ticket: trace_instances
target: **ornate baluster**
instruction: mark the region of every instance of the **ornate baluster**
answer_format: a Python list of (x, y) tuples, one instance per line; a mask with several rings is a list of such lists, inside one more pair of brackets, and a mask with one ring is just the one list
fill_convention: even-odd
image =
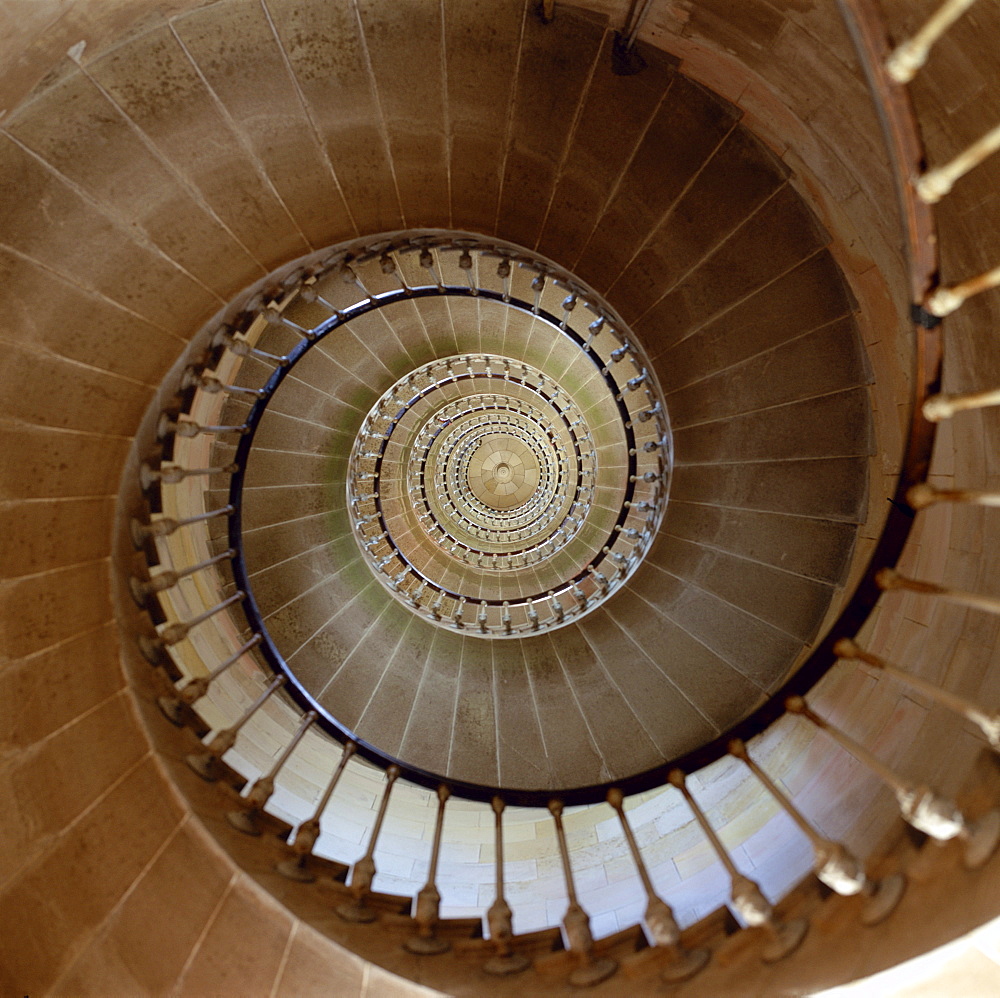
[(404, 948), (412, 953), (422, 955), (433, 955), (442, 953), (450, 949), (450, 943), (435, 936), (435, 928), (439, 919), (440, 894), (436, 886), (436, 876), (442, 836), (445, 805), (450, 795), (450, 791), (446, 785), (442, 784), (438, 787), (437, 794), (439, 803), (437, 812), (434, 837), (427, 881), (416, 897), (415, 913), (414, 917), (418, 927), (418, 932), (404, 943)]
[(316, 878), (309, 868), (308, 862), (320, 834), (321, 829), (320, 824), (322, 815), (348, 762), (355, 752), (357, 747), (355, 742), (349, 741), (344, 744), (341, 758), (333, 775), (320, 799), (312, 816), (300, 824), (296, 830), (294, 840), (290, 847), (293, 857), (279, 861), (276, 865), (276, 870), (287, 878), (306, 883), (313, 882)]
[(532, 279), (530, 287), (534, 294), (532, 310), (536, 316), (539, 312), (541, 296), (543, 292), (545, 284), (545, 277), (544, 273), (536, 273), (535, 277)]
[(669, 782), (681, 791), (701, 828), (731, 878), (731, 902), (733, 907), (749, 926), (764, 928), (769, 937), (762, 951), (763, 961), (770, 963), (779, 960), (791, 953), (799, 946), (808, 929), (808, 923), (803, 918), (796, 918), (784, 923), (777, 920), (772, 907), (755, 882), (740, 873), (721, 841), (687, 787), (685, 776), (680, 770), (674, 769), (668, 775)]
[(413, 294), (396, 264), (395, 258), (387, 251), (380, 256), (380, 269), (385, 276), (393, 276), (398, 282), (402, 290), (408, 295)]
[(656, 893), (625, 812), (623, 793), (617, 788), (612, 788), (607, 795), (608, 802), (617, 812), (628, 845), (648, 899), (644, 917), (646, 931), (654, 946), (662, 948), (668, 954), (669, 962), (661, 975), (665, 982), (674, 983), (689, 979), (702, 970), (709, 958), (709, 950), (701, 949), (689, 952), (680, 945), (680, 930), (672, 910)]
[(245, 597), (245, 592), (238, 591), (225, 600), (188, 621), (172, 623), (163, 627), (154, 638), (141, 634), (137, 640), (141, 652), (150, 663), (155, 665), (161, 663), (164, 649), (177, 643), (186, 638), (191, 629), (236, 602), (242, 601)]
[(210, 394), (215, 394), (223, 392), (239, 394), (247, 394), (261, 397), (266, 394), (266, 390), (262, 388), (252, 388), (224, 383), (214, 376), (201, 372), (197, 372), (192, 368), (187, 368), (182, 376), (181, 381), (181, 389), (185, 391), (192, 388), (197, 388)]
[(231, 810), (226, 813), (227, 820), (231, 826), (247, 835), (257, 836), (261, 834), (259, 816), (267, 802), (274, 793), (276, 777), (317, 716), (316, 712), (310, 711), (304, 715), (302, 721), (289, 743), (280, 755), (267, 775), (256, 780), (243, 802), (245, 810)]
[(578, 902), (562, 820), (563, 805), (561, 801), (554, 799), (549, 802), (549, 809), (554, 819), (569, 903), (563, 922), (563, 928), (572, 954), (576, 957), (577, 965), (570, 975), (569, 982), (577, 986), (589, 986), (597, 984), (611, 976), (617, 970), (617, 963), (610, 958), (593, 956), (594, 942), (590, 927), (589, 917)]
[(906, 577), (894, 570), (886, 568), (879, 571), (876, 576), (876, 582), (880, 588), (886, 591), (900, 589), (922, 594), (936, 596), (949, 602), (992, 613), (1000, 613), (1000, 598), (991, 597), (943, 586), (938, 584)]
[(217, 435), (232, 433), (243, 435), (247, 433), (249, 428), (246, 424), (234, 425), (202, 425), (190, 420), (174, 420), (168, 412), (163, 412), (158, 420), (156, 435), (158, 440), (164, 440), (171, 435), (187, 438), (192, 438), (202, 434), (210, 434)]
[(210, 684), (254, 647), (262, 641), (262, 635), (258, 633), (252, 636), (242, 647), (207, 675), (194, 678), (178, 688), (176, 696), (159, 696), (156, 702), (167, 719), (178, 726), (182, 725), (184, 720), (183, 707), (192, 705), (207, 694)]
[(400, 773), (399, 767), (392, 765), (386, 770), (387, 782), (366, 852), (363, 857), (356, 862), (352, 870), (350, 888), (354, 899), (337, 907), (336, 912), (343, 920), (359, 923), (368, 923), (376, 920), (377, 912), (368, 902), (376, 869), (374, 853), (393, 785)]
[(494, 975), (507, 975), (520, 972), (529, 967), (529, 960), (522, 955), (513, 952), (512, 945), (513, 931), (511, 910), (504, 896), (504, 886), (502, 816), (505, 806), (501, 798), (493, 797), (492, 804), (495, 820), (496, 898), (487, 912), (487, 921), (491, 940), (495, 949), (495, 955), (486, 962), (483, 968), (485, 972)]
[[(305, 285), (300, 289), (299, 296), (302, 301), (309, 303), (317, 302), (329, 311), (339, 320), (343, 318), (344, 312), (334, 305), (319, 293), (314, 285)], [(307, 338), (311, 340), (315, 338), (315, 333), (311, 330), (307, 330), (303, 327), (297, 325), (293, 327)]]
[(920, 510), (939, 502), (947, 502), (966, 503), (991, 507), (1000, 507), (1000, 493), (989, 492), (977, 490), (944, 490), (938, 489), (926, 483), (921, 483), (910, 488), (907, 493), (907, 501), (913, 509)]
[(444, 287), (435, 267), (433, 254), (429, 248), (425, 247), (420, 251), (418, 259), (419, 265), (428, 271), (435, 284), (439, 291), (444, 291)]
[(173, 465), (154, 470), (148, 462), (143, 462), (140, 468), (139, 477), (142, 490), (147, 493), (156, 482), (164, 484), (177, 484), (189, 477), (222, 474), (233, 474), (239, 470), (238, 465), (234, 464), (214, 467), (194, 469), (186, 469)]
[(349, 263), (345, 262), (341, 264), (340, 273), (341, 280), (348, 286), (355, 286), (360, 289), (365, 298), (372, 299), (371, 294), (353, 268)]
[(834, 652), (840, 658), (861, 661), (919, 690), (936, 702), (963, 716), (977, 725), (986, 737), (993, 751), (1000, 753), (1000, 712), (992, 714), (987, 713), (970, 701), (949, 692), (920, 677), (913, 675), (862, 649), (854, 642), (848, 639), (842, 639), (834, 645)]
[[(473, 262), (471, 255), (467, 249), (463, 249), (459, 256), (458, 265), (465, 275), (467, 285), (472, 296), (478, 296), (478, 289), (472, 274)], [(487, 360), (487, 376), (490, 374)]]
[(934, 793), (930, 788), (906, 783), (861, 745), (812, 711), (801, 696), (791, 696), (786, 701), (786, 708), (789, 712), (801, 715), (828, 734), (893, 790), (903, 817), (911, 826), (937, 840), (943, 842), (958, 837), (964, 842), (965, 850), (964, 860), (967, 868), (974, 869), (984, 864), (995, 850), (1000, 839), (1000, 811), (992, 810), (976, 822), (968, 822), (954, 802)]
[[(275, 307), (269, 307), (262, 311), (261, 316), (268, 325), (283, 326), (292, 330), (309, 340), (315, 339), (316, 335), (313, 330), (302, 326), (287, 317)], [(299, 294), (305, 301), (322, 300), (317, 293), (315, 299), (306, 296), (305, 289)], [(340, 314), (336, 309), (332, 309), (336, 314)], [(324, 300), (323, 304), (328, 305)]]
[(950, 287), (939, 287), (927, 297), (924, 308), (934, 316), (944, 317), (954, 312), (969, 298), (975, 295), (1000, 286), (1000, 265), (989, 270)]
[(953, 416), (956, 412), (996, 406), (1000, 404), (1000, 389), (967, 394), (939, 394), (929, 397), (923, 404), (922, 411), (925, 418), (931, 422), (939, 422)]
[(917, 179), (914, 185), (918, 196), (927, 204), (937, 203), (945, 195), (950, 192), (955, 182), (982, 162), (993, 153), (1000, 149), (1000, 124), (980, 138), (948, 163), (927, 172)]
[(237, 722), (228, 728), (215, 731), (204, 744), (205, 751), (186, 755), (185, 760), (189, 767), (199, 776), (208, 782), (214, 782), (218, 777), (218, 761), (235, 743), (238, 733), (243, 726), (274, 692), (286, 682), (286, 676), (279, 676), (274, 678), (267, 688), (251, 705)]
[(145, 582), (137, 577), (131, 576), (128, 582), (131, 596), (138, 606), (144, 607), (148, 598), (152, 595), (166, 590), (176, 585), (180, 579), (216, 564), (234, 557), (236, 553), (234, 549), (229, 549), (223, 552), (194, 565), (178, 571), (168, 570), (155, 575)]
[(130, 519), (130, 534), (133, 545), (136, 549), (141, 549), (148, 539), (172, 535), (178, 528), (221, 516), (227, 516), (235, 511), (235, 506), (227, 505), (219, 509), (207, 512), (179, 520), (166, 517), (144, 524), (137, 518)]
[(730, 753), (744, 762), (801, 830), (809, 839), (814, 851), (814, 872), (819, 880), (841, 896), (851, 896), (863, 892), (868, 898), (862, 913), (862, 923), (871, 926), (881, 922), (895, 909), (905, 890), (906, 880), (902, 874), (896, 872), (877, 883), (869, 879), (861, 861), (842, 845), (819, 835), (806, 820), (789, 798), (751, 758), (742, 740), (733, 738), (728, 747)]
[(898, 46), (891, 54), (886, 63), (886, 69), (890, 77), (898, 83), (906, 83), (913, 79), (918, 69), (924, 65), (931, 47), (964, 12), (973, 4), (976, 0), (945, 0), (939, 9), (934, 13), (914, 36)]
[[(510, 301), (510, 286), (511, 262), (509, 258), (505, 257), (500, 260), (497, 269), (497, 276), (501, 279), (503, 287), (502, 299), (505, 303)], [(508, 370), (508, 378), (509, 376), (509, 368)]]
[(287, 366), (291, 359), (287, 356), (278, 356), (254, 347), (247, 341), (236, 338), (230, 329), (223, 327), (215, 335), (212, 340), (212, 347), (224, 347), (236, 356), (245, 357), (253, 357), (270, 362), (282, 367)]

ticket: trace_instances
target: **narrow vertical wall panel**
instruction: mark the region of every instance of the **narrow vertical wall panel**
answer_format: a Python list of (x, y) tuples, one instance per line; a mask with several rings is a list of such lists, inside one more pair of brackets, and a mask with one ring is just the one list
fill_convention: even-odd
[(451, 203), (452, 225), (488, 235), (495, 230), (507, 137), (507, 123), (519, 64), (521, 33), (530, 2), (519, 0), (444, 0), (445, 41), (450, 149)]
[(358, 15), (353, 3), (302, 4), (295, 0), (266, 0), (267, 8), (325, 146), (359, 232), (372, 233), (400, 228), (404, 224), (393, 174), (391, 158), (363, 42), (360, 36)]
[(551, 24), (545, 25), (533, 13), (526, 17), (519, 68), (514, 94), (510, 139), (506, 157), (498, 220), (500, 236), (527, 246), (534, 246), (537, 241), (569, 139), (605, 36), (605, 20), (584, 12), (564, 10)]
[[(167, 161), (266, 270), (305, 252), (309, 248), (279, 199), (255, 167), (168, 25), (144, 33), (125, 49), (118, 49), (89, 65), (88, 71), (148, 138)], [(144, 86), (136, 85), (142, 66), (156, 64), (156, 77)]]
[[(565, 164), (557, 180), (537, 247), (539, 252), (565, 264), (574, 260), (596, 224), (664, 96), (674, 79), (676, 62), (661, 52), (643, 47), (642, 54), (650, 61), (645, 70), (632, 76), (618, 76), (613, 71), (612, 52), (615, 36), (609, 33), (605, 37), (568, 151)], [(605, 231), (604, 239), (614, 239), (614, 233)]]
[(440, 0), (412, 0), (404, 5), (387, 4), (382, 0), (357, 0), (367, 50), (372, 64), (378, 102), (386, 127), (396, 182), (407, 227), (441, 227), (449, 224), (448, 152), (446, 131), (444, 79), (442, 69), (442, 29)]
[(207, 82), (261, 162), (273, 186), (312, 247), (320, 248), (355, 234), (353, 221), (329, 162), (308, 115), (263, 6), (241, 0), (225, 0), (173, 20), (171, 24)]

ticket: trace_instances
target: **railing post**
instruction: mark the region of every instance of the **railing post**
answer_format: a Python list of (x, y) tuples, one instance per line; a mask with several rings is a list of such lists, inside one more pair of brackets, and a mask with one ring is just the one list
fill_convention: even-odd
[(901, 873), (892, 874), (877, 883), (869, 879), (860, 860), (840, 844), (820, 836), (812, 827), (788, 797), (750, 756), (742, 739), (733, 739), (729, 744), (729, 753), (743, 761), (810, 841), (814, 852), (814, 872), (818, 879), (832, 890), (843, 896), (851, 896), (863, 892), (868, 898), (862, 912), (861, 923), (871, 926), (883, 921), (897, 906), (905, 890), (906, 880)]
[(246, 424), (234, 425), (203, 425), (191, 420), (178, 421), (172, 418), (170, 413), (164, 411), (161, 415), (157, 425), (156, 435), (157, 439), (163, 441), (172, 435), (184, 438), (193, 438), (201, 434), (218, 435), (233, 433), (241, 435), (245, 435), (250, 429)]
[(563, 927), (571, 953), (576, 957), (577, 965), (568, 978), (574, 986), (592, 986), (610, 977), (617, 970), (617, 962), (605, 957), (594, 958), (593, 954), (594, 942), (590, 927), (589, 917), (577, 900), (573, 875), (562, 821), (563, 805), (559, 799), (552, 799), (549, 803), (549, 809), (554, 819), (569, 903), (563, 922)]
[(1000, 615), (1000, 598), (991, 597), (943, 586), (939, 584), (909, 578), (892, 569), (884, 568), (876, 574), (876, 583), (884, 591), (900, 589), (924, 595), (936, 596), (946, 601)]
[(376, 920), (377, 912), (368, 902), (376, 870), (374, 859), (374, 853), (386, 812), (392, 788), (401, 771), (398, 766), (392, 765), (386, 771), (387, 781), (375, 823), (373, 827), (366, 852), (354, 865), (351, 875), (350, 889), (354, 899), (337, 907), (336, 912), (343, 920), (359, 923), (368, 923)]
[(624, 809), (624, 798), (620, 789), (614, 787), (608, 791), (607, 800), (618, 815), (628, 845), (648, 899), (644, 920), (647, 932), (654, 946), (662, 948), (670, 961), (660, 975), (668, 983), (675, 983), (689, 979), (701, 971), (708, 962), (709, 954), (707, 948), (687, 952), (680, 943), (680, 930), (671, 908), (656, 893)]
[(218, 760), (233, 747), (240, 729), (267, 700), (274, 692), (286, 682), (286, 677), (282, 675), (275, 678), (264, 691), (245, 712), (237, 722), (228, 728), (214, 732), (204, 746), (205, 752), (188, 754), (185, 758), (186, 763), (197, 775), (208, 782), (214, 782), (218, 777)]
[(687, 787), (685, 774), (675, 768), (668, 775), (668, 781), (681, 792), (706, 837), (731, 878), (731, 900), (733, 907), (749, 926), (765, 928), (769, 938), (762, 951), (762, 959), (768, 963), (775, 962), (790, 954), (800, 945), (808, 929), (808, 924), (805, 919), (797, 918), (784, 923), (777, 920), (772, 907), (755, 882), (739, 872), (726, 849)]
[(139, 475), (140, 485), (143, 492), (148, 492), (155, 483), (170, 484), (177, 484), (189, 477), (236, 473), (239, 469), (237, 464), (232, 463), (227, 465), (193, 469), (187, 469), (174, 465), (155, 469), (146, 461), (140, 466)]
[(965, 503), (990, 507), (1000, 507), (1000, 493), (969, 489), (955, 490), (938, 489), (927, 483), (921, 483), (911, 487), (907, 493), (907, 501), (914, 510), (922, 510), (936, 503), (943, 502)]
[(290, 846), (293, 856), (276, 863), (276, 870), (289, 879), (305, 883), (313, 882), (316, 878), (307, 865), (320, 833), (321, 817), (348, 762), (357, 749), (356, 742), (348, 741), (344, 745), (340, 761), (324, 792), (321, 796), (312, 816), (300, 824), (296, 830), (294, 840)]
[(274, 793), (276, 777), (317, 716), (316, 711), (310, 711), (304, 715), (303, 719), (288, 745), (284, 749), (267, 775), (256, 780), (246, 797), (241, 802), (246, 809), (227, 811), (226, 817), (230, 825), (240, 832), (252, 836), (259, 836), (261, 832), (259, 816), (267, 802)]
[(992, 750), (1000, 754), (1000, 713), (989, 714), (970, 701), (942, 689), (930, 682), (894, 666), (885, 660), (865, 650), (849, 639), (842, 639), (834, 645), (834, 652), (839, 658), (861, 661), (919, 690), (933, 700), (976, 724), (986, 737)]
[(898, 46), (890, 55), (886, 64), (886, 69), (891, 78), (899, 83), (906, 83), (913, 79), (916, 73), (925, 63), (931, 47), (966, 10), (971, 7), (975, 0), (945, 0), (942, 4), (913, 37)]
[(502, 817), (505, 806), (502, 798), (494, 797), (491, 804), (495, 817), (495, 830), (496, 898), (487, 912), (487, 922), (490, 934), (490, 939), (495, 949), (495, 955), (486, 962), (483, 968), (486, 973), (500, 976), (521, 972), (529, 966), (529, 961), (522, 955), (513, 952), (512, 945), (513, 931), (511, 910), (504, 896), (504, 873)]
[(1000, 286), (1000, 265), (952, 286), (943, 286), (938, 288), (928, 296), (924, 306), (928, 312), (937, 317), (946, 317), (958, 309), (967, 300), (976, 295)]
[(144, 657), (153, 665), (161, 664), (163, 652), (166, 648), (182, 641), (194, 627), (235, 603), (244, 600), (246, 595), (242, 590), (237, 592), (188, 621), (171, 623), (165, 626), (159, 631), (156, 637), (150, 637), (146, 635), (139, 635), (137, 642)]
[(160, 696), (157, 700), (158, 706), (168, 720), (178, 726), (182, 725), (184, 720), (183, 709), (185, 705), (190, 707), (198, 700), (205, 696), (212, 682), (254, 647), (262, 641), (262, 635), (257, 632), (239, 649), (207, 675), (194, 678), (178, 689), (176, 696)]
[(174, 587), (180, 579), (226, 560), (230, 559), (236, 555), (235, 549), (229, 549), (199, 563), (180, 570), (167, 570), (152, 576), (147, 580), (142, 580), (135, 576), (130, 576), (128, 582), (130, 593), (134, 601), (140, 608), (145, 607), (147, 601), (150, 596)]
[(916, 180), (915, 188), (919, 197), (927, 204), (937, 203), (940, 199), (951, 191), (955, 182), (978, 165), (1000, 148), (1000, 126), (996, 126), (949, 162), (925, 173)]
[(799, 714), (824, 731), (893, 790), (903, 819), (916, 829), (941, 842), (960, 837), (965, 847), (964, 861), (967, 868), (974, 869), (983, 865), (995, 850), (1000, 839), (1000, 811), (994, 809), (975, 822), (968, 822), (955, 803), (933, 792), (930, 788), (906, 783), (865, 748), (810, 709), (802, 696), (791, 696), (786, 701), (786, 709), (792, 713)]
[(145, 524), (135, 517), (130, 520), (130, 535), (133, 545), (137, 550), (143, 548), (147, 540), (152, 538), (168, 536), (174, 533), (178, 528), (220, 516), (232, 514), (236, 509), (231, 505), (227, 505), (218, 509), (179, 520), (165, 517)]
[(420, 955), (436, 955), (447, 951), (450, 947), (450, 943), (435, 936), (435, 928), (439, 919), (440, 893), (436, 885), (436, 874), (441, 845), (445, 805), (450, 795), (450, 791), (444, 783), (437, 788), (438, 803), (434, 837), (427, 881), (416, 897), (415, 912), (414, 917), (418, 927), (417, 934), (409, 938), (403, 945), (409, 952)]

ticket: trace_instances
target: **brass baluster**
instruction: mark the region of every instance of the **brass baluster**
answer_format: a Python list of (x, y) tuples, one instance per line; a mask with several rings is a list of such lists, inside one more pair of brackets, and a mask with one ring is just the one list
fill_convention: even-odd
[(439, 919), (440, 893), (436, 885), (436, 876), (442, 836), (445, 805), (450, 795), (450, 791), (446, 785), (442, 784), (437, 789), (438, 803), (434, 837), (427, 881), (416, 897), (414, 918), (419, 931), (402, 945), (411, 953), (422, 955), (436, 955), (447, 951), (450, 947), (449, 941), (438, 938), (435, 934), (435, 928)]
[(228, 728), (213, 732), (204, 744), (204, 752), (188, 754), (184, 760), (196, 774), (208, 782), (214, 782), (218, 777), (218, 760), (234, 746), (239, 731), (274, 692), (286, 682), (286, 677), (282, 675), (274, 678), (262, 694), (254, 701), (237, 722)]
[(849, 639), (842, 639), (834, 645), (834, 653), (843, 659), (859, 660), (917, 689), (938, 703), (963, 716), (977, 725), (986, 737), (993, 751), (1000, 753), (1000, 712), (989, 714), (970, 701), (951, 693), (920, 677), (913, 675), (866, 651)]
[(337, 907), (335, 912), (346, 921), (361, 923), (368, 923), (376, 920), (377, 912), (369, 903), (372, 883), (377, 872), (374, 860), (374, 853), (386, 812), (391, 791), (394, 784), (400, 773), (399, 766), (392, 765), (386, 770), (387, 782), (365, 854), (354, 864), (351, 875), (350, 889), (354, 899)]
[(162, 466), (158, 469), (154, 469), (148, 462), (143, 462), (140, 467), (139, 474), (140, 485), (143, 492), (148, 492), (155, 483), (168, 484), (177, 484), (188, 477), (217, 475), (222, 474), (233, 474), (239, 470), (238, 465), (232, 464), (203, 468), (187, 469), (174, 465)]
[(964, 861), (967, 868), (974, 869), (983, 865), (995, 850), (1000, 839), (1000, 811), (994, 809), (975, 822), (968, 821), (954, 802), (933, 792), (930, 788), (905, 782), (861, 745), (811, 710), (802, 697), (792, 696), (786, 702), (786, 709), (807, 719), (817, 727), (825, 731), (846, 750), (891, 788), (897, 800), (903, 819), (916, 829), (941, 842), (957, 838), (964, 842)]
[(278, 774), (317, 716), (316, 712), (310, 711), (304, 715), (303, 719), (288, 745), (284, 749), (267, 775), (256, 780), (248, 794), (243, 800), (245, 810), (231, 810), (225, 814), (229, 824), (237, 830), (251, 836), (259, 836), (261, 832), (259, 816), (275, 790), (275, 782)]
[(730, 876), (731, 882), (731, 902), (734, 909), (750, 927), (761, 927), (766, 931), (768, 938), (762, 951), (762, 959), (768, 963), (775, 962), (790, 954), (800, 945), (808, 929), (808, 924), (805, 919), (797, 918), (784, 923), (776, 919), (773, 908), (756, 883), (738, 870), (726, 849), (687, 787), (685, 775), (677, 768), (668, 773), (668, 781), (680, 790), (710, 844)]
[(612, 788), (607, 795), (608, 802), (617, 813), (628, 845), (648, 899), (644, 917), (646, 931), (654, 946), (661, 948), (668, 956), (669, 962), (661, 974), (662, 979), (669, 983), (675, 983), (689, 979), (701, 971), (708, 962), (709, 952), (705, 948), (687, 952), (680, 943), (680, 930), (672, 910), (656, 893), (625, 812), (623, 793), (617, 788)]
[(950, 287), (944, 286), (938, 288), (927, 297), (924, 306), (929, 313), (935, 316), (944, 317), (953, 313), (968, 299), (976, 295), (1000, 286), (1000, 265)]
[(262, 635), (257, 632), (243, 646), (206, 676), (200, 676), (192, 679), (178, 688), (176, 696), (159, 696), (157, 702), (159, 707), (168, 720), (179, 726), (184, 722), (183, 707), (192, 705), (206, 694), (212, 682), (254, 647), (262, 641)]
[(321, 796), (313, 815), (297, 827), (294, 840), (290, 846), (293, 856), (276, 863), (276, 870), (289, 879), (307, 883), (313, 882), (316, 878), (309, 868), (308, 862), (321, 832), (321, 818), (333, 793), (343, 771), (357, 747), (355, 742), (347, 741), (344, 745), (340, 761), (324, 792)]
[(992, 613), (1000, 613), (1000, 598), (991, 597), (943, 586), (939, 584), (909, 578), (892, 569), (886, 568), (879, 571), (876, 576), (876, 582), (880, 588), (886, 591), (900, 589), (921, 594), (936, 596), (949, 602)]
[(235, 511), (235, 506), (227, 505), (218, 509), (179, 520), (165, 517), (144, 524), (137, 518), (133, 517), (130, 521), (130, 535), (133, 545), (137, 549), (141, 549), (149, 539), (171, 535), (179, 528), (224, 515), (228, 516)]
[(979, 165), (1000, 148), (1000, 124), (964, 150), (949, 162), (924, 173), (915, 181), (914, 186), (918, 195), (925, 203), (934, 204), (951, 191), (956, 181)]
[(786, 795), (750, 756), (742, 739), (733, 739), (729, 744), (729, 752), (744, 762), (801, 830), (809, 839), (814, 851), (814, 873), (821, 882), (840, 895), (849, 897), (863, 892), (868, 898), (861, 915), (862, 924), (872, 926), (884, 920), (897, 906), (905, 890), (906, 880), (902, 874), (894, 873), (879, 882), (872, 881), (867, 875), (862, 862), (841, 844), (825, 838), (818, 834)]
[(965, 394), (952, 394), (940, 393), (929, 397), (922, 406), (923, 415), (929, 422), (939, 422), (953, 416), (956, 412), (996, 406), (1000, 404), (1000, 389)]
[(907, 493), (907, 501), (914, 510), (922, 510), (936, 503), (945, 502), (966, 503), (991, 507), (1000, 507), (1000, 493), (977, 490), (948, 490), (938, 489), (926, 483), (921, 483), (910, 488)]
[(563, 922), (563, 927), (570, 950), (576, 959), (577, 965), (569, 976), (570, 983), (576, 986), (592, 986), (610, 977), (617, 969), (617, 963), (611, 958), (593, 956), (594, 943), (589, 917), (577, 900), (574, 881), (562, 819), (563, 805), (561, 801), (554, 799), (549, 802), (549, 809), (554, 819), (569, 903)]
[(512, 945), (513, 931), (511, 910), (504, 896), (504, 886), (502, 816), (505, 806), (501, 798), (494, 796), (492, 803), (495, 819), (496, 896), (494, 902), (488, 910), (487, 919), (491, 941), (495, 949), (495, 955), (484, 964), (484, 971), (493, 975), (507, 975), (520, 972), (529, 967), (529, 960), (522, 955), (513, 952)]
[(924, 65), (930, 50), (933, 45), (964, 12), (973, 4), (976, 0), (945, 0), (915, 35), (898, 46), (890, 55), (886, 64), (886, 69), (890, 77), (898, 83), (906, 83), (913, 79), (918, 69)]
[(229, 549), (199, 563), (180, 570), (167, 570), (151, 576), (148, 580), (142, 580), (132, 575), (128, 581), (131, 596), (138, 606), (144, 607), (149, 597), (157, 593), (162, 592), (177, 585), (180, 579), (231, 558), (235, 556), (235, 549)]
[(188, 621), (174, 623), (163, 626), (154, 637), (139, 635), (137, 642), (142, 653), (149, 662), (155, 665), (160, 663), (165, 649), (183, 640), (193, 628), (233, 604), (245, 599), (245, 592), (238, 591), (231, 596)]

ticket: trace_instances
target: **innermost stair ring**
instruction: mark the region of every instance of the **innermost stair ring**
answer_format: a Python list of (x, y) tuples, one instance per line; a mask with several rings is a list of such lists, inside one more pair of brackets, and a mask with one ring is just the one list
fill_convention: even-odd
[[(517, 358), (479, 354), (443, 357), (409, 373), (381, 397), (365, 418), (352, 450), (346, 495), (359, 547), (372, 572), (397, 599), (438, 624), (486, 637), (512, 636), (566, 623), (596, 606), (615, 590), (641, 559), (620, 529), (636, 496), (635, 466), (625, 456), (636, 453), (636, 428), (649, 420), (633, 419), (606, 367), (582, 409), (568, 384)], [(601, 442), (596, 444), (590, 425), (602, 426)], [(632, 557), (617, 549), (623, 540)], [(568, 341), (561, 348), (580, 349)]]

